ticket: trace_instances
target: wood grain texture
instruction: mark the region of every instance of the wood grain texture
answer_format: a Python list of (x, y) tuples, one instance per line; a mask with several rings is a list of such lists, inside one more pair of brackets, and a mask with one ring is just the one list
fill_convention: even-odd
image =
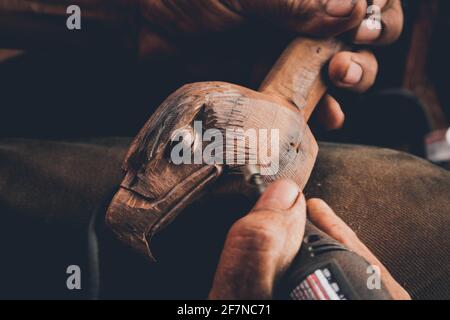
[(324, 67), (335, 54), (344, 49), (344, 44), (340, 41), (335, 39), (313, 40), (315, 39), (298, 38), (292, 42), (282, 55), (259, 89), (268, 95), (279, 96), (291, 103), (304, 112), (305, 120), (308, 121), (318, 103), (325, 93), (327, 88), (320, 74)]
[[(302, 188), (306, 185), (314, 165), (318, 151), (318, 146), (306, 122), (318, 102), (327, 89), (321, 78), (321, 70), (332, 55), (338, 51), (341, 46), (335, 40), (296, 40), (287, 50), (269, 75), (259, 92), (231, 84), (220, 82), (208, 82), (186, 85), (170, 96), (157, 110), (142, 129), (133, 142), (124, 163), (125, 177), (108, 210), (106, 219), (107, 223), (121, 240), (153, 260), (149, 246), (149, 242), (153, 235), (160, 231), (166, 226), (190, 203), (214, 188), (237, 193), (246, 192), (241, 172), (242, 164), (186, 164), (176, 165), (171, 161), (170, 152), (174, 133), (182, 129), (193, 132), (195, 121), (201, 121), (205, 129), (217, 129), (221, 132), (225, 132), (229, 129), (254, 130), (264, 129), (268, 130), (277, 129), (279, 133), (278, 152), (272, 160), (280, 163), (277, 173), (262, 176), (267, 183), (282, 178), (292, 178)], [(190, 141), (193, 149), (205, 147), (203, 141)], [(238, 149), (229, 149), (228, 144), (224, 150), (226, 157)], [(264, 169), (264, 165), (257, 156), (258, 164)], [(255, 155), (246, 153), (246, 159)], [(273, 154), (276, 150), (268, 150)]]

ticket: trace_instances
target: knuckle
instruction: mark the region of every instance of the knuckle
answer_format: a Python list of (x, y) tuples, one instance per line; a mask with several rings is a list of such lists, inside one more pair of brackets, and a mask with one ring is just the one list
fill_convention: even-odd
[(330, 79), (334, 81), (339, 81), (344, 78), (351, 61), (351, 55), (347, 52), (340, 52), (333, 57), (331, 63), (330, 63), (328, 71)]
[(357, 0), (354, 9), (352, 13), (351, 19), (357, 24), (361, 23), (364, 19), (367, 13), (367, 1), (365, 0)]
[(234, 224), (230, 230), (228, 236), (229, 244), (234, 247), (238, 247), (242, 250), (271, 251), (279, 247), (282, 233), (277, 224), (263, 222), (256, 219), (249, 219), (245, 217)]

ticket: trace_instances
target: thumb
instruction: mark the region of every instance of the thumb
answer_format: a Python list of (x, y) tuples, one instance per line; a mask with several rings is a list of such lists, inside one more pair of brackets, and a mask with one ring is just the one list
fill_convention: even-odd
[(279, 180), (269, 185), (267, 189), (257, 202), (253, 209), (250, 213), (251, 213), (263, 210), (289, 210), (295, 205), (296, 201), (299, 197), (301, 192), (298, 186), (293, 181), (287, 180)]
[(211, 299), (271, 299), (276, 280), (284, 273), (298, 252), (303, 237), (306, 217), (306, 202), (297, 185), (289, 180), (281, 180), (270, 185), (249, 214), (235, 223), (229, 231), (216, 273), (210, 295)]

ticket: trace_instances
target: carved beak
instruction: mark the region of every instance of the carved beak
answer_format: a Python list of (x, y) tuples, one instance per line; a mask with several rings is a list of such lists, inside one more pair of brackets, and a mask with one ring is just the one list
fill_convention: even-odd
[(159, 199), (150, 199), (137, 192), (126, 187), (126, 183), (122, 183), (121, 187), (114, 197), (107, 211), (106, 221), (118, 238), (139, 252), (142, 253), (153, 261), (156, 261), (150, 250), (149, 242), (153, 235), (162, 229), (167, 225), (184, 209), (207, 190), (206, 186), (213, 183), (221, 174), (223, 168), (219, 166), (204, 166), (183, 180), (174, 181), (173, 188)]

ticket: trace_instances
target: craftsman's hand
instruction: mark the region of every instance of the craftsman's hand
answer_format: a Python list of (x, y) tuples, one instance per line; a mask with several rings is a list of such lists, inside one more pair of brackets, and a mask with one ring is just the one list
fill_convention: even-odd
[[(368, 0), (207, 0), (172, 1), (154, 0), (142, 0), (141, 5), (141, 13), (144, 17), (140, 39), (141, 55), (150, 54), (156, 50), (175, 50), (180, 41), (187, 41), (189, 47), (208, 46), (210, 42), (203, 39), (199, 45), (194, 43), (194, 39), (200, 35), (216, 35), (220, 32), (232, 29), (242, 29), (244, 25), (258, 20), (264, 20), (290, 31), (313, 36), (332, 36), (347, 33), (354, 43), (378, 45), (387, 44), (396, 40), (401, 32), (403, 24), (403, 16), (400, 0), (373, 0), (373, 4), (381, 8), (381, 28), (371, 28), (367, 19), (373, 11), (368, 10)], [(338, 87), (363, 93), (372, 86), (375, 80), (378, 68), (376, 59), (370, 51), (362, 50), (358, 52), (345, 52), (337, 54), (329, 64), (329, 78)], [(338, 129), (344, 123), (344, 115), (337, 101), (327, 94), (323, 99), (317, 110), (317, 119), (328, 129)], [(240, 52), (233, 42), (225, 48)], [(271, 39), (267, 37), (266, 42), (271, 43)], [(229, 38), (223, 42), (231, 42)], [(261, 51), (254, 54), (261, 55)]]
[[(216, 273), (213, 285), (209, 295), (210, 299), (271, 299), (276, 283), (288, 268), (299, 251), (304, 233), (306, 214), (306, 200), (294, 182), (283, 180), (270, 185), (267, 190), (250, 213), (235, 224), (229, 232)], [(345, 245), (350, 249), (364, 257), (370, 263), (380, 267), (382, 274), (382, 280), (394, 299), (409, 299), (409, 295), (392, 277), (386, 269), (360, 241), (355, 234), (322, 200), (315, 199), (308, 201), (309, 218), (318, 227)]]

